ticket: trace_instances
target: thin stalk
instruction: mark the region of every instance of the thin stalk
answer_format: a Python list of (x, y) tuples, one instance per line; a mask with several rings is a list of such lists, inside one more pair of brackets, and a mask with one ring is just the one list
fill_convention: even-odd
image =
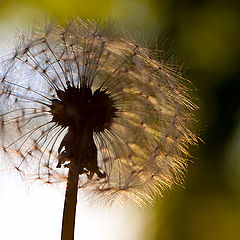
[(72, 163), (69, 168), (65, 198), (64, 209), (63, 214), (62, 227), (61, 240), (74, 240), (74, 231), (75, 221), (76, 209), (77, 199), (78, 185), (79, 173), (74, 166), (76, 165)]

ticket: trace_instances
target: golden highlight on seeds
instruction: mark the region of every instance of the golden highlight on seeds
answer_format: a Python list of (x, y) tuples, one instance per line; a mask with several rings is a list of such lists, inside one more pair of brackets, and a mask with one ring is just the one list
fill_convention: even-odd
[(78, 178), (78, 187), (89, 192), (94, 196), (112, 201), (118, 198), (129, 198), (141, 204), (153, 201), (155, 194), (161, 194), (162, 190), (171, 186), (175, 183), (183, 181), (189, 155), (187, 149), (189, 145), (196, 143), (197, 139), (191, 130), (193, 119), (193, 111), (197, 108), (189, 99), (187, 82), (180, 73), (157, 54), (152, 52), (128, 36), (114, 23), (110, 22), (102, 23), (78, 19), (71, 22), (64, 28), (52, 23), (47, 24), (43, 27), (34, 26), (30, 34), (21, 34), (17, 40), (17, 45), (12, 54), (8, 54), (2, 64), (0, 101), (2, 106), (0, 118), (1, 125), (0, 129), (1, 133), (0, 139), (3, 153), (11, 160), (19, 171), (37, 174), (39, 179), (45, 179), (48, 183), (57, 181), (62, 176), (67, 176), (68, 171), (74, 171)]

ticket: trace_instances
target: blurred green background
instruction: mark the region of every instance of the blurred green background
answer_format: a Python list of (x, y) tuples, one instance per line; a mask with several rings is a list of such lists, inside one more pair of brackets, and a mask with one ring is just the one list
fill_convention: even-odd
[[(240, 6), (233, 0), (224, 1), (218, 0), (207, 1), (169, 0), (136, 0), (132, 1), (120, 0), (104, 0), (100, 1), (94, 0), (43, 0), (39, 1), (23, 0), (0, 0), (0, 23), (2, 30), (15, 27), (16, 23), (21, 24), (46, 16), (56, 19), (59, 23), (64, 24), (69, 17), (79, 16), (85, 18), (105, 18), (109, 16), (115, 18), (130, 31), (134, 32), (138, 31), (138, 36), (143, 36), (147, 42), (158, 38), (161, 46), (170, 54), (175, 54), (180, 63), (184, 63), (187, 77), (193, 81), (199, 100), (200, 109), (197, 114), (200, 121), (198, 133), (204, 143), (200, 143), (198, 147), (191, 150), (193, 160), (189, 165), (189, 170), (184, 187), (178, 185), (172, 190), (164, 193), (164, 198), (158, 200), (154, 208), (146, 210), (146, 224), (142, 230), (143, 239), (154, 240), (226, 240), (240, 240), (240, 102), (239, 98), (240, 93)], [(6, 36), (0, 36), (2, 40)]]

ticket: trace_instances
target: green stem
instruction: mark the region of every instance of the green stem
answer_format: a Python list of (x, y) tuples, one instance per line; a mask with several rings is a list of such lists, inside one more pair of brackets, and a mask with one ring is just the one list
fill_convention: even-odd
[(70, 164), (68, 175), (66, 191), (65, 196), (64, 210), (63, 212), (62, 229), (61, 240), (74, 240), (74, 230), (75, 222), (76, 208), (77, 200), (78, 184), (79, 174), (74, 167), (74, 164)]

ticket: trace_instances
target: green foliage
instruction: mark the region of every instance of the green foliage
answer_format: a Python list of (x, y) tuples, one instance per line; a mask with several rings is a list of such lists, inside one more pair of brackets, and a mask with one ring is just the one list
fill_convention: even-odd
[(19, 12), (18, 9), (26, 9), (21, 11), (21, 17), (25, 17), (32, 11), (38, 14), (43, 12), (57, 19), (59, 23), (64, 23), (68, 17), (79, 15), (83, 17), (104, 17), (111, 16), (116, 17), (131, 29), (140, 30), (143, 26), (145, 33), (153, 38), (157, 36), (161, 39), (163, 34), (169, 43), (174, 42), (177, 54), (189, 68), (187, 74), (199, 91), (200, 107), (199, 115), (202, 123), (200, 134), (205, 143), (201, 145), (199, 150), (192, 152), (194, 164), (191, 164), (185, 188), (179, 187), (174, 191), (164, 196), (153, 210), (149, 222), (145, 239), (150, 239), (150, 234), (154, 239), (173, 240), (183, 239), (188, 240), (216, 240), (230, 239), (234, 240), (239, 238), (240, 203), (239, 178), (239, 152), (233, 143), (239, 143), (239, 134), (235, 134), (239, 125), (239, 73), (240, 51), (239, 5), (232, 0), (226, 1), (180, 1), (174, 0), (166, 1), (119, 1), (80, 1), (76, 0), (62, 1), (37, 1), (24, 0), (15, 2), (2, 2), (0, 8), (2, 21)]

